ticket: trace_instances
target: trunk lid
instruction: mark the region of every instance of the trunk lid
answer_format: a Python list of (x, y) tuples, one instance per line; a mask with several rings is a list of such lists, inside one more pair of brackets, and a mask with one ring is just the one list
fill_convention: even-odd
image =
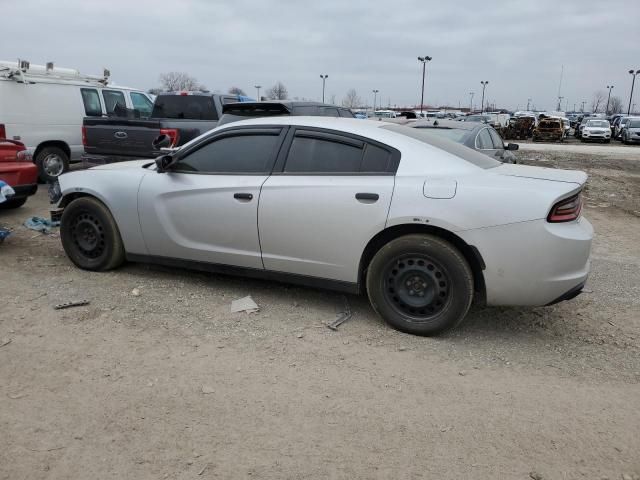
[(516, 164), (504, 164), (491, 170), (492, 172), (501, 175), (552, 181), (557, 182), (572, 183), (581, 186), (585, 184), (588, 177), (586, 173), (578, 170), (567, 170), (541, 167)]

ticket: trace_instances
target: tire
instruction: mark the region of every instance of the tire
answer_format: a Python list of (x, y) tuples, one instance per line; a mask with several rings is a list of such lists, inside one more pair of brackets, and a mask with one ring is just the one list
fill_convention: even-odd
[(23, 197), (21, 198), (13, 199), (9, 199), (2, 203), (0, 203), (0, 209), (3, 210), (19, 208), (25, 204), (27, 200), (27, 197)]
[(423, 234), (414, 234), (397, 238), (386, 244), (375, 254), (367, 270), (366, 284), (369, 300), (375, 311), (393, 328), (411, 334), (426, 336), (436, 335), (457, 326), (465, 317), (473, 299), (473, 274), (463, 255), (449, 243), (435, 236)]
[(125, 251), (117, 225), (107, 207), (96, 199), (91, 197), (82, 197), (72, 201), (64, 210), (61, 219), (60, 235), (63, 247), (67, 255), (75, 265), (82, 269), (94, 271), (104, 271), (114, 269), (121, 265), (125, 259)]
[(55, 180), (63, 173), (69, 170), (69, 157), (63, 150), (57, 147), (45, 147), (36, 155), (35, 162), (38, 169), (38, 175), (40, 180), (45, 183), (53, 182)]

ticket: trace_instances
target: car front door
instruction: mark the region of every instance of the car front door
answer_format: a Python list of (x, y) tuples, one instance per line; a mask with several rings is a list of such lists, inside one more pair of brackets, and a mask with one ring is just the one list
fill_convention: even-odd
[(368, 241), (385, 226), (394, 186), (394, 176), (399, 160), (399, 151), (369, 140), (334, 131), (298, 127), (290, 130), (273, 174), (263, 185), (258, 213), (258, 222), (264, 267), (269, 270), (354, 283), (358, 281), (357, 273), (361, 256)]
[(257, 218), (260, 189), (271, 171), (280, 145), (284, 137), (283, 128), (248, 128), (227, 129), (187, 149), (167, 173), (151, 172), (144, 177), (139, 192), (139, 213), (141, 227), (149, 255), (159, 257), (165, 257), (259, 269), (263, 269), (258, 236)]

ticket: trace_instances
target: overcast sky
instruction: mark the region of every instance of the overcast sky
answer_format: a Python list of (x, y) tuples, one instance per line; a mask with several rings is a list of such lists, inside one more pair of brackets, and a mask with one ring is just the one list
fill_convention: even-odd
[[(254, 85), (270, 86), (282, 80), (292, 97), (321, 98), (321, 74), (327, 74), (327, 100), (334, 94), (338, 103), (351, 87), (371, 105), (374, 89), (379, 89), (384, 104), (418, 104), (420, 96), (421, 68), (416, 56), (427, 55), (434, 57), (427, 67), (425, 103), (469, 106), (469, 92), (475, 92), (474, 105), (480, 104), (481, 80), (489, 80), (485, 99), (508, 108), (524, 108), (529, 97), (538, 109), (555, 108), (562, 64), (564, 69), (561, 93), (568, 101), (570, 110), (583, 100), (590, 102), (594, 92), (614, 84), (613, 94), (628, 102), (631, 80), (628, 69), (640, 69), (640, 0), (595, 1), (587, 0), (486, 1), (368, 0), (171, 0), (109, 0), (0, 0), (2, 18), (0, 60), (13, 60), (19, 57), (40, 65), (53, 60), (57, 66), (76, 68), (85, 73), (98, 73), (108, 66), (116, 83), (146, 89), (159, 86), (158, 74), (169, 71), (188, 71), (211, 90), (225, 91), (235, 85), (255, 97)], [(640, 85), (636, 99), (640, 105)]]

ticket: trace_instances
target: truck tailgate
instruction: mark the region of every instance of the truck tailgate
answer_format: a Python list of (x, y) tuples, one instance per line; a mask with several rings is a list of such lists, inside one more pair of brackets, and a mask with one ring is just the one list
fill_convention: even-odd
[(160, 121), (152, 119), (137, 120), (116, 118), (92, 118), (86, 117), (83, 122), (85, 139), (85, 150), (87, 154), (145, 157), (151, 157), (155, 154), (151, 143), (160, 133)]

